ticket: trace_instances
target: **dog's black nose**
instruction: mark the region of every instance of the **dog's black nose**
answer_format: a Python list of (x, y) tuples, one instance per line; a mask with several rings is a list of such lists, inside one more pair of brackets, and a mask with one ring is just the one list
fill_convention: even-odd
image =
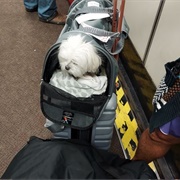
[(69, 66), (65, 66), (65, 69), (68, 70), (71, 68)]

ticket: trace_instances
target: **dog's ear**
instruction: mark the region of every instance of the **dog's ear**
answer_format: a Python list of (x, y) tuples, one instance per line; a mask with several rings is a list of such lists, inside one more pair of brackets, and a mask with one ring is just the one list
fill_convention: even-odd
[(87, 46), (86, 48), (88, 52), (87, 55), (88, 53), (87, 60), (87, 71), (89, 72), (96, 73), (98, 70), (99, 66), (101, 66), (102, 62), (101, 57), (100, 57), (98, 52), (96, 48), (90, 43), (87, 43), (86, 46)]
[(101, 58), (97, 53), (93, 55), (95, 56), (92, 57), (92, 68), (91, 66), (92, 70), (91, 71), (95, 73), (97, 73), (100, 66), (101, 66), (102, 62)]

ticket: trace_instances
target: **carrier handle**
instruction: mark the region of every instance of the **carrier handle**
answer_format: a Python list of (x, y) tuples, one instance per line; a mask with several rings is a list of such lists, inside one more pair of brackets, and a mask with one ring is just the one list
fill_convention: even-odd
[[(103, 42), (104, 42), (104, 47), (111, 55), (115, 55), (120, 53), (124, 46), (124, 40), (127, 36), (129, 31), (129, 28), (127, 24), (125, 19), (123, 19), (122, 28), (122, 32), (112, 32), (100, 29), (87, 25), (84, 23), (80, 24), (83, 25), (79, 27), (80, 30), (86, 33), (87, 33)], [(115, 50), (112, 52), (113, 47), (116, 42)]]
[[(117, 54), (118, 55), (122, 50), (124, 46), (125, 37), (126, 39), (127, 35), (122, 33), (121, 33), (119, 37), (115, 38), (111, 38), (111, 40), (110, 40), (105, 44), (104, 45), (105, 48), (110, 54), (115, 56), (115, 58)], [(116, 45), (114, 49), (113, 48), (114, 45), (115, 43)], [(113, 51), (111, 50), (113, 49)]]
[(110, 15), (111, 17), (113, 14), (113, 9), (111, 8), (107, 8), (97, 7), (92, 6), (88, 7), (84, 7), (84, 8), (79, 10), (75, 13), (74, 17), (75, 19), (78, 15), (82, 14), (93, 13), (106, 13)]
[(85, 23), (83, 23), (82, 26), (79, 27), (79, 31), (80, 30), (91, 35), (95, 37), (103, 42), (107, 42), (110, 38), (115, 38), (120, 37), (120, 35), (117, 31), (116, 33), (112, 32), (111, 32), (97, 28), (87, 25), (87, 27)]
[(105, 13), (110, 15), (111, 18), (113, 14), (113, 9), (111, 8), (107, 8), (97, 7), (91, 6), (93, 7), (89, 6), (91, 7), (85, 7), (81, 9), (80, 9), (75, 13), (73, 13), (67, 17), (66, 23), (69, 25), (71, 25), (75, 18), (79, 16), (77, 15), (92, 13)]

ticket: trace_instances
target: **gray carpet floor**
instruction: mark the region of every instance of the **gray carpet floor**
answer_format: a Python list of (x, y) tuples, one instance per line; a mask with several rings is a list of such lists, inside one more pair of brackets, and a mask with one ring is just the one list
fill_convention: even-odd
[[(0, 5), (0, 177), (14, 156), (26, 143), (31, 135), (43, 138), (48, 138), (52, 135), (43, 127), (45, 118), (42, 114), (40, 107), (40, 102), (39, 98), (40, 92), (40, 83), (43, 64), (46, 53), (52, 44), (55, 43), (63, 27), (64, 26), (45, 23), (39, 21), (37, 12), (29, 13), (25, 11), (23, 0), (1, 0)], [(66, 15), (69, 7), (69, 3), (65, 0), (57, 0), (58, 11)]]

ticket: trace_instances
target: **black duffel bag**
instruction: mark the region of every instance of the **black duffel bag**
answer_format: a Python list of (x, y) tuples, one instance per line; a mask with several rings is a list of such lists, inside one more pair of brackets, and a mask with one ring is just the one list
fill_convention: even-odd
[(31, 137), (30, 140), (24, 148), (22, 148), (9, 165), (2, 177), (2, 179), (156, 179), (156, 175), (144, 161), (133, 161), (121, 158), (117, 155), (104, 150), (98, 150), (94, 148), (89, 144), (75, 140), (59, 140), (52, 139), (46, 140), (40, 139), (36, 137)]

